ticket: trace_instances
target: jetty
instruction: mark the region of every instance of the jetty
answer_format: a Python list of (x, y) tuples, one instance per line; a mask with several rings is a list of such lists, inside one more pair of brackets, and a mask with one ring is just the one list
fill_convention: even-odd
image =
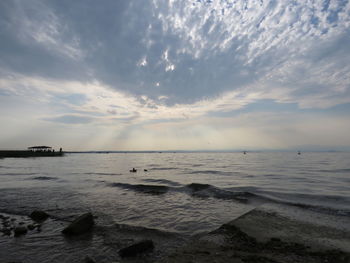
[(17, 158), (38, 157), (54, 157), (63, 156), (64, 154), (61, 147), (59, 151), (55, 151), (52, 147), (48, 146), (32, 146), (27, 148), (27, 150), (0, 150), (0, 158)]

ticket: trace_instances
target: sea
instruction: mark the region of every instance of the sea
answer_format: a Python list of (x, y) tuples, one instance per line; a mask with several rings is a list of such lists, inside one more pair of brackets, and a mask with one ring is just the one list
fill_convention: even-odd
[[(319, 218), (331, 216), (333, 225), (346, 228), (350, 226), (350, 152), (303, 152), (299, 155), (295, 152), (213, 152), (130, 152), (120, 153), (106, 152), (96, 153), (66, 153), (63, 157), (11, 158), (0, 159), (0, 215), (13, 217), (15, 222), (29, 223), (27, 216), (34, 210), (43, 210), (52, 216), (42, 226), (40, 231), (33, 231), (22, 237), (0, 236), (0, 262), (83, 262), (85, 256), (94, 256), (97, 262), (118, 262), (118, 249), (140, 239), (151, 239), (156, 241), (158, 248), (150, 262), (184, 243), (191, 238), (207, 233), (261, 205), (270, 204), (277, 204), (285, 209), (297, 208), (306, 213), (310, 211)], [(68, 239), (61, 234), (61, 230), (69, 221), (86, 212), (90, 212), (95, 216), (96, 227), (92, 236), (88, 238)], [(134, 167), (137, 171), (131, 172)]]

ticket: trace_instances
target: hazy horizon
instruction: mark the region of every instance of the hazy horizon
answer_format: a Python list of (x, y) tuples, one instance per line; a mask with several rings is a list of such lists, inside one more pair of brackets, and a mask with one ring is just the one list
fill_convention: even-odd
[(22, 149), (34, 145), (48, 145), (70, 151), (181, 151), (240, 151), (244, 150), (271, 151), (350, 151), (350, 2), (322, 0), (310, 1), (223, 0), (115, 1), (18, 0), (0, 2), (0, 121), (1, 125), (0, 149)]

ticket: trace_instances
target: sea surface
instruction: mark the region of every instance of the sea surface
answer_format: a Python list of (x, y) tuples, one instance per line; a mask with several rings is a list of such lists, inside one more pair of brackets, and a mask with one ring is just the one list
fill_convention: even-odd
[[(161, 242), (164, 250), (170, 249), (189, 237), (211, 231), (253, 209), (267, 203), (279, 204), (286, 209), (295, 207), (315, 213), (321, 218), (326, 215), (337, 219), (332, 223), (337, 227), (348, 227), (350, 219), (350, 153), (342, 152), (304, 152), (300, 155), (294, 152), (285, 152), (211, 153), (157, 153), (69, 153), (62, 157), (22, 158), (12, 158), (0, 159), (0, 213), (17, 216), (19, 220), (26, 220), (25, 216), (34, 210), (43, 210), (53, 216), (40, 233), (30, 233), (25, 237), (18, 239), (7, 237), (0, 237), (0, 261), (15, 260), (27, 262), (78, 262), (85, 255), (91, 253), (100, 258), (100, 262), (107, 262), (117, 256), (116, 252), (122, 245), (135, 237), (165, 238), (167, 242)], [(97, 234), (88, 241), (74, 242), (63, 238), (60, 231), (67, 221), (90, 210), (96, 217), (98, 227)], [(113, 238), (112, 233), (118, 233), (120, 239)], [(136, 173), (129, 172), (133, 168), (137, 169)]]

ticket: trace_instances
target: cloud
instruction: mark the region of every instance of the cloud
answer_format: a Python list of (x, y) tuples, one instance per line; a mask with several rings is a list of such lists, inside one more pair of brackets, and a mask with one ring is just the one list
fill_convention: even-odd
[(92, 122), (94, 119), (90, 117), (85, 116), (71, 115), (62, 115), (64, 116), (60, 116), (51, 118), (46, 118), (43, 120), (54, 122), (68, 124), (84, 124)]
[(286, 98), (305, 107), (314, 107), (320, 99), (325, 107), (349, 101), (350, 49), (349, 45), (350, 3), (346, 1), (301, 1), (286, 2), (253, 0), (245, 1), (224, 1), (220, 0), (206, 1), (114, 1), (106, 0), (103, 4), (92, 1), (85, 2), (28, 0), (28, 1), (1, 2), (1, 24), (2, 38), (0, 52), (2, 71), (75, 81), (97, 81), (111, 88), (137, 97), (146, 96), (158, 104), (160, 95), (164, 98), (161, 103), (169, 105), (195, 103), (204, 99), (220, 97), (229, 92), (238, 91), (248, 96), (257, 87), (264, 97), (281, 101)]
[[(249, 145), (282, 147), (287, 139), (281, 134), (287, 134), (298, 145), (297, 137), (340, 143), (332, 138), (332, 133), (345, 140), (342, 130), (333, 129), (324, 134), (319, 123), (335, 118), (334, 127), (346, 129), (340, 125), (341, 121), (347, 123), (346, 117), (335, 114), (333, 110), (337, 106), (350, 104), (350, 2), (321, 0), (306, 1), (244, 0), (218, 0), (124, 1), (104, 0), (103, 4), (92, 0), (80, 1), (58, 0), (16, 0), (11, 1), (0, 1), (0, 97), (1, 123), (12, 123), (3, 131), (7, 139), (20, 135), (25, 128), (37, 132), (47, 126), (53, 131), (58, 127), (74, 126), (71, 131), (95, 138), (90, 140), (91, 145), (109, 145), (108, 140), (116, 141), (115, 145), (122, 145), (126, 148), (172, 146), (191, 147), (239, 147)], [(275, 112), (282, 112), (283, 119), (275, 117), (276, 121), (269, 121)], [(236, 142), (224, 143), (242, 136), (241, 144)], [(340, 107), (342, 113), (349, 113), (349, 107)], [(309, 128), (308, 122), (318, 127), (319, 131)], [(65, 138), (69, 138), (68, 131), (56, 129), (63, 133)], [(308, 119), (301, 118), (301, 113), (311, 114)], [(290, 125), (284, 122), (283, 118), (292, 119)], [(308, 132), (302, 132), (302, 125), (308, 128)], [(320, 136), (311, 137), (311, 130)]]

